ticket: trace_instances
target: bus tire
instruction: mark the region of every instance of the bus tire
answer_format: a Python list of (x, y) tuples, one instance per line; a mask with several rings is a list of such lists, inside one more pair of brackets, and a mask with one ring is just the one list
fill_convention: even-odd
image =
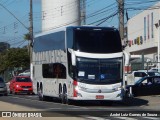
[(63, 85), (59, 84), (59, 99), (61, 102), (62, 104), (62, 95), (63, 97), (62, 90), (62, 86)]
[(45, 101), (46, 100), (46, 96), (43, 95), (43, 87), (41, 86), (38, 91), (38, 96), (40, 101)]
[(67, 98), (66, 104), (67, 103), (69, 105), (73, 105), (73, 101)]
[(66, 85), (63, 85), (63, 89), (62, 98), (62, 103), (65, 104), (67, 103), (67, 92)]

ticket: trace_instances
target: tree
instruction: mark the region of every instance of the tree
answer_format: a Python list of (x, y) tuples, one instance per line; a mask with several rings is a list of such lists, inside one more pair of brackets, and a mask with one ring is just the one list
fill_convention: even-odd
[(26, 33), (28, 34), (24, 34), (24, 39), (27, 40), (31, 40), (31, 38), (30, 33)]
[(10, 68), (20, 67), (25, 68), (29, 68), (30, 64), (30, 58), (28, 52), (29, 51), (25, 48), (11, 48), (4, 51), (5, 52), (0, 53), (0, 73)]

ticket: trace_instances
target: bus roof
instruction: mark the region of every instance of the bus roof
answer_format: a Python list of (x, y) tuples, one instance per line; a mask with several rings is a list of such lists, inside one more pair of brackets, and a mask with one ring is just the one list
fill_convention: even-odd
[(84, 25), (86, 26), (68, 26), (59, 28), (53, 29), (39, 33), (35, 35), (35, 38), (41, 36), (49, 34), (56, 32), (62, 31), (66, 31), (67, 28), (79, 29), (83, 29), (81, 28), (86, 29), (84, 28), (89, 29), (98, 29), (96, 28), (100, 29), (104, 28), (108, 30), (118, 30), (116, 28), (112, 27), (104, 27), (94, 26), (90, 26)]
[(66, 48), (66, 40), (65, 35), (66, 35), (65, 33), (66, 29), (72, 29), (73, 31), (76, 30), (85, 30), (89, 31), (91, 30), (95, 31), (99, 30), (112, 31), (119, 31), (115, 28), (111, 27), (105, 27), (89, 26), (66, 26), (68, 27), (64, 27), (56, 29), (55, 29), (37, 34), (34, 39), (33, 50), (35, 52), (39, 52), (53, 50), (65, 50)]

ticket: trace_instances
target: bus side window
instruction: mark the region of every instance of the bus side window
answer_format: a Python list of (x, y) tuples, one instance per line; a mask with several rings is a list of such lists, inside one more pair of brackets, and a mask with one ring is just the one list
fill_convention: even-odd
[(53, 64), (53, 76), (56, 78), (66, 79), (66, 67), (62, 64), (58, 63), (54, 63), (56, 64)]
[(52, 64), (43, 64), (42, 68), (43, 66), (43, 78), (57, 78), (66, 79), (66, 68), (63, 64), (59, 63), (56, 63)]

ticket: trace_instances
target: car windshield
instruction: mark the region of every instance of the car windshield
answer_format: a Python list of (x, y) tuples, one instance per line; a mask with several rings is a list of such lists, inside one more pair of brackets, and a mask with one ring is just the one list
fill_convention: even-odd
[(136, 85), (142, 82), (149, 77), (144, 77), (135, 82), (135, 86)]
[(22, 77), (18, 77), (17, 79), (16, 77), (16, 82), (31, 82), (31, 79), (26, 77), (27, 78)]

